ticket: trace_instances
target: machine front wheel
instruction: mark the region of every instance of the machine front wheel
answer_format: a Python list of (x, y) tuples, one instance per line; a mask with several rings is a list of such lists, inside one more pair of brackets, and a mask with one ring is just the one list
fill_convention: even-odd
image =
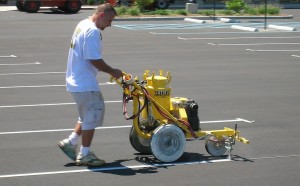
[(129, 139), (132, 146), (135, 150), (143, 154), (151, 154), (150, 144), (150, 140), (142, 139), (144, 138), (139, 137), (136, 131), (133, 126), (132, 127), (129, 134)]
[(205, 148), (208, 153), (213, 156), (218, 157), (216, 156), (221, 156), (227, 151), (227, 147), (226, 146), (225, 141), (219, 141), (217, 138), (213, 137), (211, 138), (207, 140), (206, 140), (205, 144)]
[(168, 125), (162, 125), (156, 128), (151, 138), (150, 145), (152, 153), (157, 159), (163, 162), (171, 162), (175, 161), (181, 157), (185, 149), (186, 140), (183, 132), (180, 128), (176, 126), (171, 124), (166, 124)]

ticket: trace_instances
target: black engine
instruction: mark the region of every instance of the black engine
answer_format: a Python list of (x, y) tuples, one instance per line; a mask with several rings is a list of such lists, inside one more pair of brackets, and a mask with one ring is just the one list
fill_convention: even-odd
[(199, 131), (200, 129), (200, 121), (198, 115), (198, 105), (194, 100), (190, 99), (186, 102), (185, 108), (188, 119), (188, 121), (190, 124), (194, 132), (195, 131)]

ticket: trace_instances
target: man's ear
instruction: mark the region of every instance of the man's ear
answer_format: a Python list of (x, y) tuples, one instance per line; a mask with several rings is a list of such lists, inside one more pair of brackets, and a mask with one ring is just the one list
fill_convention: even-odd
[(100, 12), (100, 16), (101, 18), (104, 17), (104, 12)]

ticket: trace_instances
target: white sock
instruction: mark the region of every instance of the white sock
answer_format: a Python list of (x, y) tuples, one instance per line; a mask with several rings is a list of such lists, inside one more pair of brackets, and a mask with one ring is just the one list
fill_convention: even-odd
[(88, 155), (90, 151), (90, 147), (85, 147), (81, 145), (80, 150), (81, 154), (84, 156)]
[(77, 133), (73, 132), (72, 131), (71, 135), (69, 135), (68, 139), (69, 139), (72, 145), (76, 145), (78, 142), (79, 137), (80, 137)]

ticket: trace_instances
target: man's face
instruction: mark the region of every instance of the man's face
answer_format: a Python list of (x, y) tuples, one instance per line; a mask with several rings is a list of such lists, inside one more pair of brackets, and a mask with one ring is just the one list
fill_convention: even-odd
[(112, 12), (104, 13), (105, 12), (100, 12), (98, 15), (97, 21), (96, 24), (97, 28), (101, 29), (99, 30), (103, 30), (107, 27), (110, 27), (113, 20), (115, 16), (116, 15)]

